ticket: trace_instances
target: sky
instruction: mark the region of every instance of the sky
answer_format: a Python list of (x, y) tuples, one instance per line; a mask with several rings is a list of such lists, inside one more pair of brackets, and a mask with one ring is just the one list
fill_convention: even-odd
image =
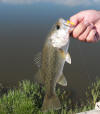
[(84, 5), (88, 5), (99, 4), (100, 2), (100, 0), (0, 0), (0, 2), (4, 3), (17, 4), (30, 4), (38, 2), (38, 3), (41, 2), (50, 2), (58, 4), (62, 4), (68, 6), (73, 6)]

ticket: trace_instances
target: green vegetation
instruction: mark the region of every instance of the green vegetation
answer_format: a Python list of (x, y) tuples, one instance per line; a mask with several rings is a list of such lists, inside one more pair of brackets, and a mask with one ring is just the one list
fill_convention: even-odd
[(62, 89), (57, 89), (57, 94), (61, 102), (62, 106), (62, 108), (58, 111), (53, 111), (53, 110), (49, 112), (44, 112), (44, 113), (41, 111), (41, 107), (43, 102), (43, 98), (45, 93), (45, 89), (41, 86), (37, 84), (35, 84), (29, 81), (24, 81), (20, 82), (18, 88), (8, 90), (8, 92), (2, 95), (0, 99), (0, 114), (74, 114), (74, 113), (84, 111), (89, 110), (94, 108), (95, 104), (100, 98), (100, 80), (97, 80), (96, 82), (92, 84), (91, 88), (89, 87), (86, 93), (86, 100), (85, 102), (81, 101), (81, 105), (72, 102), (74, 101), (70, 98), (70, 94), (66, 91)]

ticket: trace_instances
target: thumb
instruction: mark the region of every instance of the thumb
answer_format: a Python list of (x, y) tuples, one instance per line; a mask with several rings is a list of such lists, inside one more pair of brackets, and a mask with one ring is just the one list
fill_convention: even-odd
[(74, 23), (76, 25), (82, 21), (84, 17), (79, 13), (76, 14), (71, 17), (70, 16), (70, 21)]

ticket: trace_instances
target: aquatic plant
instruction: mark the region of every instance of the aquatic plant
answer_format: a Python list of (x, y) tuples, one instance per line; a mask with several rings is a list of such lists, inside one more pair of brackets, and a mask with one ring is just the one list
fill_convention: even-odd
[(89, 110), (94, 108), (95, 104), (100, 98), (100, 80), (98, 79), (97, 81), (93, 83), (91, 87), (88, 87), (86, 94), (86, 100), (85, 102), (81, 102), (81, 106), (77, 104), (73, 104), (73, 102), (71, 98), (70, 97), (70, 93), (67, 91), (61, 89), (57, 89), (57, 94), (61, 102), (62, 106), (62, 108), (58, 111), (54, 111), (52, 110), (48, 112), (43, 112), (42, 113), (41, 108), (43, 101), (45, 90), (42, 86), (32, 82), (26, 80), (26, 81), (19, 82), (19, 84), (17, 88), (12, 89), (8, 90), (8, 92), (1, 96), (0, 101), (0, 114), (75, 114), (73, 113)]

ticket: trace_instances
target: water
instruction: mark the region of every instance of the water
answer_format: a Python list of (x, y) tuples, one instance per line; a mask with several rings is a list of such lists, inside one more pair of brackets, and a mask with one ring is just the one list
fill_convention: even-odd
[[(48, 1), (42, 0), (41, 1), (35, 0), (1, 0), (0, 3), (0, 83), (2, 83), (6, 85), (8, 84), (12, 85), (17, 83), (18, 81), (26, 79), (33, 80), (33, 76), (35, 72), (35, 68), (32, 67), (32, 61), (33, 57), (36, 53), (40, 52), (46, 37), (53, 23), (55, 23), (58, 18), (62, 17), (66, 19), (67, 19), (74, 14), (82, 10), (90, 9), (94, 9), (99, 10), (99, 5), (97, 4), (100, 4), (99, 0), (80, 0), (82, 1), (78, 0), (77, 1), (73, 0), (46, 0)], [(66, 64), (64, 68), (64, 74), (66, 75), (68, 83), (68, 86), (74, 93), (82, 95), (84, 93), (84, 89), (93, 82), (95, 81), (96, 77), (100, 77), (99, 61), (100, 57), (99, 48), (100, 50), (100, 42), (95, 44), (81, 43), (81, 42), (77, 40), (71, 39), (70, 49), (69, 49), (71, 54), (72, 60), (72, 64), (70, 65)]]

